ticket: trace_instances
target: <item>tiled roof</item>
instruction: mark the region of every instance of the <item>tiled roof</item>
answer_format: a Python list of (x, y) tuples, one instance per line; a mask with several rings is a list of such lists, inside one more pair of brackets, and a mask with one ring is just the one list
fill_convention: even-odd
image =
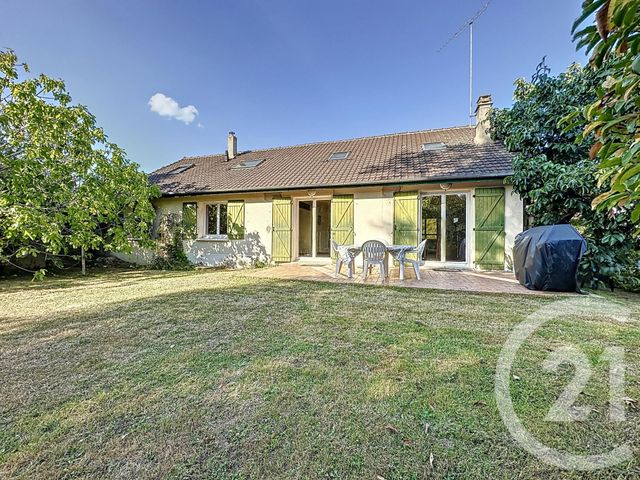
[[(150, 180), (159, 186), (164, 196), (247, 191), (271, 191), (298, 188), (313, 188), (381, 184), (393, 184), (423, 181), (447, 181), (503, 177), (512, 174), (511, 155), (498, 143), (474, 145), (474, 127), (454, 127), (445, 129), (411, 132), (243, 152), (228, 162), (224, 154), (193, 157), (187, 157), (157, 170), (150, 175)], [(447, 149), (422, 152), (422, 143), (445, 142)], [(237, 168), (242, 161), (265, 159), (256, 168)], [(346, 160), (329, 160), (331, 153), (351, 152)], [(189, 163), (191, 167), (179, 173), (169, 173)]]

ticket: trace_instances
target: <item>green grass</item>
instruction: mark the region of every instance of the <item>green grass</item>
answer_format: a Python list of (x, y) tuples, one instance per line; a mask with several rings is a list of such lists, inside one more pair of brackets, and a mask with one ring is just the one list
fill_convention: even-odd
[[(495, 367), (502, 345), (514, 326), (535, 310), (558, 301), (560, 297), (493, 295), (337, 284), (256, 279), (249, 272), (203, 271), (174, 273), (114, 271), (92, 276), (51, 278), (39, 283), (17, 280), (0, 282), (0, 477), (35, 478), (365, 478), (369, 479), (446, 478), (626, 478), (640, 475), (639, 458), (611, 469), (587, 474), (565, 472), (545, 464), (518, 447), (500, 420), (493, 393)], [(631, 310), (631, 320), (620, 324), (600, 314), (570, 315), (547, 325), (528, 342), (512, 371), (521, 378), (511, 386), (516, 410), (529, 430), (548, 445), (578, 453), (601, 453), (624, 440), (638, 447), (640, 414), (629, 407), (626, 423), (610, 423), (607, 418), (608, 366), (597, 358), (607, 344), (626, 347), (628, 397), (640, 400), (640, 296), (607, 294), (607, 299)], [(580, 346), (594, 363), (594, 375), (578, 403), (591, 404), (598, 410), (585, 422), (559, 425), (541, 420), (573, 374), (570, 368), (551, 374), (540, 367), (551, 349), (565, 342)]]

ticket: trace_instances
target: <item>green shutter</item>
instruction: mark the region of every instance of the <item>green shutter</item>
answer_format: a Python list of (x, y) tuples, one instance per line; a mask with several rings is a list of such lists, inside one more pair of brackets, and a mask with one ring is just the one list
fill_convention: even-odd
[(197, 203), (193, 202), (184, 202), (182, 205), (182, 233), (183, 239), (187, 240), (191, 240), (197, 238)]
[(240, 240), (244, 239), (245, 231), (245, 208), (244, 201), (229, 201), (227, 204), (227, 228), (228, 238), (231, 240)]
[[(353, 195), (335, 195), (331, 201), (331, 238), (341, 245), (352, 245), (354, 242), (354, 216)], [(331, 248), (331, 256), (335, 259), (335, 252)]]
[(500, 188), (476, 188), (475, 193), (475, 260), (476, 266), (486, 269), (504, 269), (504, 262), (505, 258), (504, 247), (505, 205), (505, 189)]
[(419, 196), (418, 192), (398, 192), (394, 194), (394, 229), (393, 242), (397, 245), (412, 245), (417, 246), (419, 242)]
[(280, 199), (273, 199), (272, 204), (272, 259), (276, 262), (291, 262), (292, 228), (292, 202), (290, 198), (282, 198)]

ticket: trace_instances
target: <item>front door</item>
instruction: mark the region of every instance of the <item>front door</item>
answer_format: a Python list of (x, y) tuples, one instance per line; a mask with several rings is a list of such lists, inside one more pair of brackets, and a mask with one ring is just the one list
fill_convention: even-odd
[(429, 262), (454, 263), (468, 263), (467, 248), (467, 221), (468, 193), (444, 193), (442, 194), (428, 194), (423, 197), (421, 210), (422, 240), (427, 240), (422, 259)]
[(331, 203), (330, 199), (310, 199), (298, 201), (298, 216), (297, 220), (298, 230), (298, 257), (329, 257), (331, 253)]

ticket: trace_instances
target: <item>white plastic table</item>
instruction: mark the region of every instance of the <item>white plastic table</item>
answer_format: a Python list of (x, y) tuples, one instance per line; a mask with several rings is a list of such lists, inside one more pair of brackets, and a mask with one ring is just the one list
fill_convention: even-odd
[[(395, 258), (400, 263), (400, 280), (404, 281), (405, 266), (404, 261), (407, 253), (416, 252), (416, 247), (412, 245), (387, 245), (386, 250), (388, 254), (387, 269), (387, 276), (390, 276), (390, 271), (392, 264), (391, 258)], [(361, 246), (351, 245), (340, 245), (338, 248), (338, 253), (348, 265), (348, 277), (352, 279), (353, 275), (354, 260), (362, 251)]]
[[(404, 282), (405, 264), (405, 260), (407, 253), (415, 252), (417, 247), (410, 245), (387, 245), (387, 252), (394, 258), (399, 261), (399, 266), (400, 280)], [(388, 270), (390, 276), (391, 265), (392, 261), (389, 261), (388, 267), (387, 272)]]

